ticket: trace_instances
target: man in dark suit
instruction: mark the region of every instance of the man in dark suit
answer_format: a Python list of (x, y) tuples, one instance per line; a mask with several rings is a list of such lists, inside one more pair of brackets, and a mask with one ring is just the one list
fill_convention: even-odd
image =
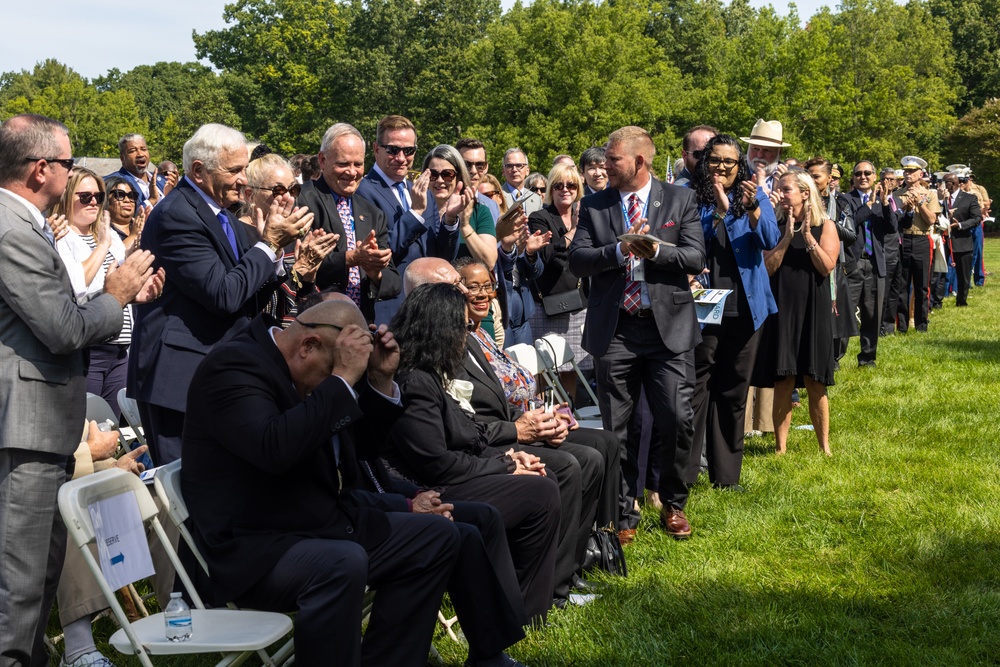
[(957, 173), (948, 173), (943, 180), (950, 196), (945, 201), (945, 209), (950, 221), (950, 229), (951, 243), (957, 275), (957, 287), (956, 306), (963, 307), (968, 305), (968, 296), (970, 285), (975, 244), (974, 232), (982, 220), (981, 208), (978, 199), (975, 195), (962, 191)]
[(885, 293), (886, 258), (885, 241), (886, 233), (895, 232), (895, 219), (888, 206), (889, 193), (881, 192), (881, 201), (874, 189), (877, 174), (873, 165), (867, 161), (861, 161), (854, 166), (852, 178), (854, 188), (844, 196), (851, 209), (857, 232), (857, 237), (853, 246), (854, 262), (848, 262), (846, 266), (851, 303), (857, 304), (860, 318), (860, 349), (857, 359), (859, 366), (875, 366)]
[(138, 401), (142, 422), (150, 441), (150, 453), (158, 466), (179, 458), (187, 392), (195, 369), (212, 347), (263, 309), (284, 273), (280, 250), (309, 229), (313, 216), (304, 208), (294, 208), (291, 195), (282, 195), (269, 213), (261, 241), (253, 245), (243, 225), (226, 210), (240, 199), (240, 191), (247, 186), (245, 170), (248, 163), (245, 138), (240, 132), (219, 124), (204, 124), (183, 147), (185, 177), (154, 209), (144, 227), (140, 246), (156, 254), (157, 265), (166, 269), (167, 279), (162, 299), (137, 308), (129, 362), (128, 393)]
[[(595, 357), (600, 406), (605, 428), (615, 433), (621, 443), (640, 441), (628, 435), (640, 387), (644, 387), (661, 435), (660, 499), (664, 506), (660, 514), (667, 534), (686, 539), (692, 531), (683, 511), (688, 493), (684, 478), (693, 438), (694, 349), (701, 339), (687, 274), (699, 274), (705, 263), (704, 241), (694, 191), (660, 183), (651, 177), (649, 170), (655, 149), (648, 133), (635, 126), (622, 128), (610, 135), (606, 153), (609, 188), (582, 200), (578, 230), (570, 248), (570, 269), (574, 275), (590, 278), (591, 284), (582, 346)], [(639, 518), (633, 505), (641, 483), (635, 481), (637, 455), (633, 452), (623, 452), (622, 530), (635, 531)], [(618, 241), (619, 234), (649, 232), (661, 241)]]
[[(440, 257), (451, 262), (457, 254), (459, 245), (458, 225), (446, 226), (441, 224), (433, 197), (427, 197), (429, 177), (419, 176), (412, 184), (407, 180), (417, 149), (416, 129), (409, 119), (398, 115), (389, 115), (379, 121), (373, 146), (375, 163), (358, 186), (357, 195), (376, 205), (385, 215), (388, 227), (388, 238), (394, 265), (401, 276), (409, 262), (421, 257)], [(395, 298), (378, 301), (375, 305), (376, 321), (381, 322), (391, 321), (403, 299), (401, 291)]]
[(316, 283), (322, 290), (337, 284), (357, 304), (369, 322), (375, 321), (375, 302), (394, 298), (401, 292), (401, 278), (392, 260), (393, 252), (389, 245), (389, 228), (386, 216), (379, 207), (362, 197), (355, 197), (364, 175), (365, 142), (358, 130), (345, 122), (331, 125), (324, 135), (318, 156), (322, 174), (320, 178), (304, 184), (298, 200), (299, 204), (306, 206), (316, 215), (316, 226), (340, 236), (336, 249), (325, 258), (318, 271)]
[(65, 265), (55, 250), (53, 233), (42, 212), (53, 206), (64, 193), (74, 163), (67, 126), (41, 115), (18, 115), (0, 124), (0, 381), (0, 624), (0, 665), (38, 666), (50, 664), (43, 640), (66, 549), (66, 530), (56, 506), (59, 487), (73, 475), (74, 457), (86, 411), (86, 391), (84, 349), (117, 335), (122, 326), (122, 308), (134, 299), (151, 300), (161, 291), (163, 274), (151, 272), (153, 257), (147, 252), (134, 253), (105, 279), (104, 292), (81, 305), (76, 302)]
[(887, 220), (891, 218), (893, 222), (891, 229), (886, 229), (883, 244), (883, 252), (886, 271), (883, 281), (884, 300), (880, 335), (889, 335), (895, 332), (898, 305), (902, 290), (902, 267), (900, 263), (901, 243), (899, 224), (903, 212), (901, 202), (893, 193), (899, 183), (893, 168), (883, 168), (880, 173), (880, 182), (877, 187), (878, 191), (887, 193), (886, 204), (889, 210), (885, 214)]
[[(398, 346), (383, 326), (374, 337), (356, 306), (332, 300), (304, 311), (288, 329), (270, 328), (260, 316), (244, 332), (214, 349), (199, 367), (190, 392), (184, 438), (182, 488), (189, 507), (194, 537), (206, 559), (216, 600), (261, 609), (296, 613), (294, 641), (297, 662), (306, 665), (424, 665), (441, 599), (458, 552), (459, 532), (444, 516), (383, 512), (347, 491), (357, 482), (358, 458), (381, 443), (402, 409), (393, 376), (398, 362)], [(378, 591), (363, 644), (359, 630), (365, 585)]]
[(148, 170), (149, 162), (149, 151), (145, 138), (139, 134), (131, 133), (123, 136), (119, 141), (118, 145), (120, 153), (121, 169), (106, 176), (105, 180), (117, 176), (127, 181), (138, 195), (137, 206), (150, 207), (158, 203), (162, 196), (170, 192), (174, 186), (169, 180), (165, 182), (163, 190), (158, 188), (156, 173)]

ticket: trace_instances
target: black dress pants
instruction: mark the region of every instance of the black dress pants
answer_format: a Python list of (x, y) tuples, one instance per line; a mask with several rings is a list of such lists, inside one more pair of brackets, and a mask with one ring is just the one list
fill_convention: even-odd
[(885, 295), (882, 316), (882, 324), (880, 328), (880, 335), (892, 334), (895, 330), (898, 304), (901, 297), (902, 287), (902, 269), (900, 261), (900, 244), (897, 235), (886, 239), (884, 246), (886, 274), (883, 278), (883, 291)]
[(900, 332), (905, 332), (908, 328), (910, 316), (908, 293), (912, 284), (914, 298), (914, 309), (913, 318), (916, 331), (927, 331), (930, 300), (930, 285), (932, 258), (930, 240), (927, 235), (903, 234), (900, 258), (902, 285), (897, 313), (897, 327)]
[(860, 324), (860, 350), (857, 358), (859, 366), (872, 364), (876, 360), (879, 331), (882, 320), (884, 293), (884, 280), (875, 273), (876, 265), (873, 258), (862, 255), (858, 261), (856, 269), (848, 277), (852, 300), (857, 304)]
[(486, 475), (446, 487), (441, 493), (442, 501), (449, 502), (465, 500), (488, 503), (498, 510), (502, 518), (513, 563), (526, 613), (532, 622), (543, 621), (552, 604), (556, 551), (560, 519), (559, 489), (554, 473), (549, 477), (522, 475)]
[(692, 402), (695, 420), (693, 444), (685, 481), (689, 484), (696, 482), (700, 468), (702, 442), (705, 448), (710, 481), (716, 485), (731, 486), (739, 483), (744, 450), (745, 409), (750, 379), (756, 358), (762, 329), (755, 330), (752, 316), (725, 317), (720, 324), (706, 326), (702, 331), (702, 342), (695, 348), (695, 363), (696, 383)]
[[(449, 520), (440, 516), (388, 512), (391, 535), (377, 547), (367, 552), (360, 544), (345, 540), (307, 539), (295, 544), (261, 580), (237, 601), (240, 606), (283, 612), (297, 611), (294, 632), (296, 664), (356, 667), (361, 664), (423, 667), (426, 662), (442, 597), (460, 549), (459, 529)], [(377, 592), (363, 642), (361, 638), (361, 612), (366, 584)]]
[(973, 252), (953, 252), (957, 279), (957, 283), (956, 306), (966, 306), (968, 303), (968, 295), (970, 287), (973, 259)]

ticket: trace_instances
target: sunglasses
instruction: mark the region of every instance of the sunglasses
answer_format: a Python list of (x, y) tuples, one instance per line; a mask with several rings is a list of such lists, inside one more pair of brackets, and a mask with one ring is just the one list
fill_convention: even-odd
[(485, 161), (478, 162), (474, 162), (464, 161), (469, 171), (473, 171), (480, 172), (486, 171), (488, 167), (488, 163)]
[(724, 159), (715, 157), (710, 157), (705, 161), (709, 167), (717, 167), (721, 165), (727, 170), (734, 168), (738, 164), (738, 160), (729, 158)]
[(500, 193), (499, 191), (495, 190), (490, 190), (488, 191), (482, 192), (480, 193), (489, 198), (493, 198), (499, 195)]
[(544, 186), (534, 186), (536, 187), (527, 188), (530, 190), (538, 194), (545, 194), (547, 188)]
[(562, 183), (557, 183), (551, 186), (553, 190), (558, 191), (563, 190), (570, 191), (574, 191), (574, 192), (578, 189), (578, 185), (576, 183), (568, 182), (560, 182)]
[(416, 146), (403, 146), (387, 145), (380, 143), (378, 145), (382, 147), (390, 156), (396, 156), (401, 152), (407, 157), (413, 156), (416, 151)]
[(110, 199), (120, 202), (127, 199), (135, 203), (138, 199), (138, 192), (116, 189), (110, 191), (109, 194)]
[(75, 158), (57, 159), (59, 158), (30, 157), (26, 157), (24, 161), (32, 161), (34, 162), (42, 160), (51, 163), (57, 163), (69, 170), (73, 169), (75, 162)]
[(102, 192), (76, 192), (75, 195), (84, 206), (90, 205), (92, 201), (95, 201), (97, 205), (102, 205), (105, 199), (105, 194)]
[(430, 180), (434, 181), (440, 178), (446, 183), (450, 183), (453, 182), (456, 176), (456, 171), (452, 169), (446, 169), (439, 171), (432, 169), (429, 170), (430, 176)]
[(874, 175), (874, 172), (869, 170), (861, 171), (854, 171), (853, 176), (855, 177), (870, 176)]
[(282, 196), (287, 193), (290, 193), (293, 197), (297, 197), (301, 191), (301, 184), (296, 183), (289, 187), (278, 184), (269, 188), (265, 187), (255, 187), (251, 186), (253, 190), (268, 191), (276, 198)]

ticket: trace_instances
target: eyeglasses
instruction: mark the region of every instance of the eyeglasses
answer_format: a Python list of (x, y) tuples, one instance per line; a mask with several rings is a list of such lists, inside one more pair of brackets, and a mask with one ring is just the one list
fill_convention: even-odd
[(537, 193), (538, 194), (545, 194), (547, 188), (544, 186), (534, 186), (536, 187), (532, 187), (528, 188), (528, 189)]
[(115, 189), (109, 192), (110, 199), (120, 202), (127, 199), (135, 203), (138, 199), (138, 192)]
[(382, 147), (390, 156), (396, 156), (401, 152), (407, 157), (413, 156), (416, 151), (416, 146), (403, 146), (387, 145), (380, 143), (378, 145)]
[(72, 170), (75, 163), (75, 158), (67, 158), (63, 159), (38, 157), (26, 157), (24, 161), (45, 161), (51, 163), (57, 163), (62, 165), (68, 170)]
[(488, 162), (484, 161), (476, 162), (464, 161), (469, 171), (483, 172), (487, 170), (488, 166)]
[(95, 201), (97, 205), (102, 205), (105, 199), (105, 194), (102, 192), (76, 192), (75, 195), (84, 206), (90, 205), (92, 201)]
[(293, 197), (297, 197), (300, 193), (301, 189), (301, 184), (296, 183), (289, 187), (284, 186), (279, 184), (271, 187), (256, 187), (250, 186), (253, 190), (268, 191), (276, 198), (282, 196), (287, 193), (290, 193)]
[(563, 190), (570, 191), (574, 191), (574, 192), (578, 189), (578, 185), (576, 183), (568, 182), (561, 182), (555, 184), (551, 186), (553, 190), (558, 191)]
[(864, 176), (869, 177), (875, 174), (874, 173), (873, 171), (865, 170), (864, 171), (858, 170), (860, 171), (855, 171), (853, 174), (854, 177), (860, 177)]
[(510, 163), (502, 165), (505, 170), (518, 170), (523, 169), (528, 167), (527, 163)]
[(723, 166), (726, 170), (730, 170), (738, 164), (738, 160), (729, 158), (708, 157), (706, 162), (709, 167), (713, 167)]
[(450, 183), (453, 182), (456, 176), (456, 171), (452, 169), (445, 169), (440, 171), (429, 169), (430, 180), (434, 181), (440, 178), (446, 183)]
[(466, 288), (468, 292), (469, 296), (487, 295), (491, 295), (496, 292), (497, 285), (492, 283), (488, 283), (484, 284), (466, 284)]

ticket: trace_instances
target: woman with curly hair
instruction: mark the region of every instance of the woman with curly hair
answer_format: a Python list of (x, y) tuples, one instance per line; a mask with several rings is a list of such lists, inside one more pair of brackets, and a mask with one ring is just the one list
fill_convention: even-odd
[(721, 321), (703, 327), (702, 341), (695, 350), (696, 380), (693, 407), (695, 414), (695, 442), (687, 477), (689, 483), (696, 481), (701, 457), (700, 445), (704, 442), (710, 480), (716, 487), (733, 488), (739, 484), (744, 446), (744, 423), (748, 389), (765, 320), (777, 310), (764, 265), (763, 253), (776, 245), (780, 237), (772, 204), (750, 173), (741, 147), (735, 137), (723, 134), (714, 137), (707, 143), (693, 175), (690, 187), (697, 193), (706, 248), (706, 270), (699, 279), (710, 288), (732, 290), (725, 303)]

